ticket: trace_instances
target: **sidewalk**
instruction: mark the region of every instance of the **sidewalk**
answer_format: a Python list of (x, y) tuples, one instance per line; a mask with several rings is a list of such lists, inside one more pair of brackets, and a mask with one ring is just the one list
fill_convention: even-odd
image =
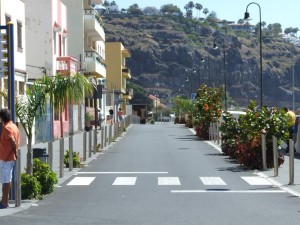
[[(69, 171), (69, 168), (64, 168), (64, 175), (61, 179), (59, 176), (59, 140), (55, 140), (53, 143), (53, 171), (56, 172), (58, 179), (58, 184), (56, 184), (57, 189), (63, 183), (75, 174), (81, 169), (79, 168), (75, 168), (71, 171)], [(10, 201), (9, 208), (0, 210), (0, 217), (16, 213), (24, 210), (32, 206), (38, 206), (38, 200), (21, 200), (21, 207), (15, 207), (14, 201)], [(83, 166), (88, 164), (95, 159), (100, 155), (104, 153), (101, 153), (106, 150), (126, 134), (124, 131), (117, 139), (109, 144), (107, 142), (107, 145), (95, 154), (91, 151), (91, 157), (89, 157), (89, 146), (88, 142), (89, 136), (87, 133), (87, 150), (86, 161), (82, 162)], [(73, 146), (74, 152), (79, 152), (81, 159), (83, 156), (83, 136), (84, 132), (79, 132), (74, 135), (73, 142)], [(27, 148), (28, 147), (24, 146), (20, 148), (21, 168), (22, 172), (25, 172), (24, 168), (26, 167), (26, 160)], [(38, 143), (40, 144), (33, 145), (32, 148), (46, 148), (48, 152), (48, 143)], [(69, 147), (69, 138), (64, 138), (64, 153)], [(101, 131), (97, 129), (97, 143), (101, 143)], [(0, 200), (2, 197), (2, 185), (0, 185)], [(92, 146), (93, 144), (93, 134), (92, 137)], [(126, 129), (130, 129), (131, 125)]]

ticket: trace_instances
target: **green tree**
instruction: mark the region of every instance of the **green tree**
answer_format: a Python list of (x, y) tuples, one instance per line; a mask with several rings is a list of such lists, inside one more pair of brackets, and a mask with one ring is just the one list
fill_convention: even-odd
[(200, 17), (200, 13), (203, 7), (201, 4), (197, 3), (196, 2), (195, 7), (198, 11), (198, 19)]
[(175, 5), (171, 4), (167, 4), (162, 6), (161, 7), (160, 11), (163, 13), (168, 13), (172, 14), (173, 13), (177, 13), (182, 14), (182, 11)]
[(144, 14), (147, 15), (158, 15), (159, 14), (159, 10), (157, 8), (153, 7), (145, 7), (143, 11)]
[(205, 15), (206, 18), (207, 16), (207, 15), (209, 12), (208, 8), (204, 8), (203, 11), (203, 12)]
[(139, 8), (138, 4), (134, 4), (130, 6), (127, 10), (127, 12), (133, 15), (143, 15), (143, 11)]

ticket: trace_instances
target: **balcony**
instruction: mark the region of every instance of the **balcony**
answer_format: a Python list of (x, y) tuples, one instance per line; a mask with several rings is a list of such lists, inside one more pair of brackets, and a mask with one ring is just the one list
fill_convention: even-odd
[(104, 0), (91, 0), (91, 4), (93, 4), (98, 5), (98, 4), (102, 5), (104, 2)]
[(123, 49), (122, 52), (123, 57), (128, 58), (132, 57), (131, 56), (131, 54), (129, 50), (127, 49)]
[(56, 69), (58, 74), (63, 75), (73, 75), (77, 73), (77, 59), (74, 58), (70, 56), (66, 56), (64, 57), (57, 57), (57, 65)]
[(101, 18), (99, 14), (96, 10), (92, 9), (84, 9), (84, 30), (87, 34), (90, 37), (94, 40), (100, 40), (105, 41), (105, 33), (103, 27), (103, 23)]
[(105, 61), (97, 52), (93, 51), (85, 51), (85, 63), (86, 67), (84, 73), (86, 75), (90, 75), (95, 76), (98, 78), (106, 78), (106, 66)]
[(129, 69), (127, 68), (123, 68), (122, 71), (122, 77), (127, 79), (131, 79), (131, 74)]
[(123, 99), (126, 100), (131, 100), (133, 96), (133, 89), (127, 89), (126, 92), (126, 94), (123, 94)]

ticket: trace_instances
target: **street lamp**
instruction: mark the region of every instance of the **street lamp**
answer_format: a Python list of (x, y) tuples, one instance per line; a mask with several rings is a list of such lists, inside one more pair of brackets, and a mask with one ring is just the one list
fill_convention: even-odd
[[(210, 63), (208, 55), (206, 58), (207, 58), (208, 68), (208, 85), (210, 88)], [(205, 63), (205, 61), (206, 61), (204, 57), (201, 57), (200, 61), (201, 63)], [(205, 66), (202, 67), (205, 69)]]
[(225, 38), (220, 37), (216, 37), (214, 40), (213, 47), (214, 49), (218, 49), (217, 42), (216, 44), (217, 39), (222, 41), (223, 45), (223, 69), (224, 85), (224, 95), (225, 107), (225, 111), (227, 111), (227, 79), (226, 62), (226, 46), (224, 45), (227, 45), (224, 39)]
[(261, 13), (261, 8), (259, 4), (255, 2), (252, 2), (247, 5), (245, 14), (244, 15), (244, 20), (248, 19), (250, 16), (250, 14), (248, 12), (248, 7), (252, 4), (254, 4), (258, 6), (259, 8), (259, 22), (260, 34), (259, 38), (260, 42), (260, 106), (262, 109), (263, 103), (263, 79), (262, 72), (263, 74), (262, 61), (262, 30)]

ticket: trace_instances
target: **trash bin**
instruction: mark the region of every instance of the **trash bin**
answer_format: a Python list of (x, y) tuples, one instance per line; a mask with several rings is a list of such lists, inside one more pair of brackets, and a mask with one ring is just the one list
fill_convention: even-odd
[(47, 148), (33, 148), (33, 158), (36, 158), (40, 159), (41, 162), (46, 163), (47, 163), (49, 155), (47, 154), (46, 149)]

